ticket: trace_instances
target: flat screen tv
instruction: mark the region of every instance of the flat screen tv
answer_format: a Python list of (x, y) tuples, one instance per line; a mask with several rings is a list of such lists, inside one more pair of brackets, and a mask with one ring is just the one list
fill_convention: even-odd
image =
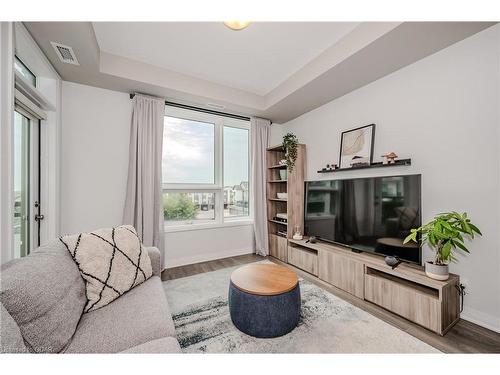
[(400, 176), (361, 178), (336, 180), (306, 181), (305, 208), (305, 234), (309, 236), (315, 236), (322, 240), (349, 247), (355, 251), (364, 251), (384, 256), (389, 255), (398, 257), (403, 261), (421, 264), (421, 250), (418, 244), (413, 243), (403, 244), (404, 238), (410, 233), (410, 229), (421, 226), (421, 175), (406, 175)]

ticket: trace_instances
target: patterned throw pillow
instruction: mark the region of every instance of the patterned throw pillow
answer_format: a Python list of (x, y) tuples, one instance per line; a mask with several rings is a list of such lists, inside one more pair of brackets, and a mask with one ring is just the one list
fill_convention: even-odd
[(152, 268), (148, 253), (144, 249), (134, 227), (129, 225), (118, 226), (120, 227), (100, 229), (92, 232), (60, 237), (60, 241), (64, 244), (79, 268), (81, 274), (86, 283), (86, 289), (87, 303), (83, 312), (96, 310), (108, 304), (152, 276)]

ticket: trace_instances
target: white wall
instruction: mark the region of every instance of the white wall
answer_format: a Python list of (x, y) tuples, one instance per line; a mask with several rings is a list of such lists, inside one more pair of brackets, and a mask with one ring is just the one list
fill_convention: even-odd
[(127, 94), (67, 82), (63, 82), (63, 104), (61, 171), (61, 233), (72, 233), (91, 230), (101, 227), (121, 224), (126, 190), (129, 138), (132, 104)]
[(271, 126), (271, 129), (270, 129), (268, 142), (269, 146), (274, 146), (282, 143), (282, 138), (286, 130), (283, 125), (279, 124), (274, 124), (274, 122)]
[[(61, 174), (61, 233), (73, 233), (121, 224), (126, 188), (130, 123), (131, 119), (132, 103), (128, 94), (67, 82), (63, 82), (63, 112)], [(170, 267), (254, 252), (253, 235), (253, 226), (242, 226), (169, 233), (165, 234), (166, 250), (166, 266)]]
[[(273, 138), (280, 137), (275, 133), (293, 131), (307, 147), (307, 178), (311, 180), (398, 174), (422, 174), (423, 221), (427, 220), (437, 213), (449, 210), (466, 211), (485, 234), (471, 244), (471, 255), (460, 258), (460, 263), (451, 265), (451, 271), (460, 275), (467, 288), (463, 317), (500, 332), (500, 203), (499, 102), (500, 27), (495, 26), (362, 88), (348, 94), (283, 125), (283, 129), (273, 129)], [(347, 172), (322, 175), (315, 173), (328, 163), (338, 162), (340, 131), (376, 122), (374, 159), (388, 151), (395, 151), (401, 158), (412, 157), (412, 166)], [(424, 251), (424, 260), (430, 259), (431, 252)]]
[(253, 225), (243, 225), (241, 226), (228, 227), (209, 229), (204, 229), (193, 231), (188, 231), (169, 233), (165, 233), (166, 265), (167, 268), (183, 265), (196, 263), (209, 260), (220, 259), (238, 255), (255, 253)]

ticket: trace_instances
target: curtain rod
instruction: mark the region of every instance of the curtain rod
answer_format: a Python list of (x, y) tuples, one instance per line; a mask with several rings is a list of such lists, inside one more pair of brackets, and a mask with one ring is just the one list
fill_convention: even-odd
[[(241, 120), (250, 121), (250, 117), (243, 116), (229, 113), (202, 108), (183, 104), (167, 101), (165, 101), (165, 105), (184, 109), (192, 110), (205, 113), (217, 115)], [(131, 93), (130, 95), (130, 99), (134, 99), (135, 93)]]

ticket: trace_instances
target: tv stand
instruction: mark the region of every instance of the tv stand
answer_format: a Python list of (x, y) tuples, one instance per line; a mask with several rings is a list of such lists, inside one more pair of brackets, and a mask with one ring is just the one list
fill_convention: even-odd
[(427, 277), (421, 267), (404, 263), (393, 269), (385, 264), (384, 257), (362, 252), (355, 252), (348, 248), (323, 242), (309, 243), (305, 240), (297, 240), (289, 239), (287, 249), (287, 263), (307, 272), (320, 279), (360, 299), (370, 302), (439, 334), (443, 335), (460, 319), (459, 294), (457, 288), (460, 284), (459, 275), (450, 274), (449, 280), (439, 281)]

